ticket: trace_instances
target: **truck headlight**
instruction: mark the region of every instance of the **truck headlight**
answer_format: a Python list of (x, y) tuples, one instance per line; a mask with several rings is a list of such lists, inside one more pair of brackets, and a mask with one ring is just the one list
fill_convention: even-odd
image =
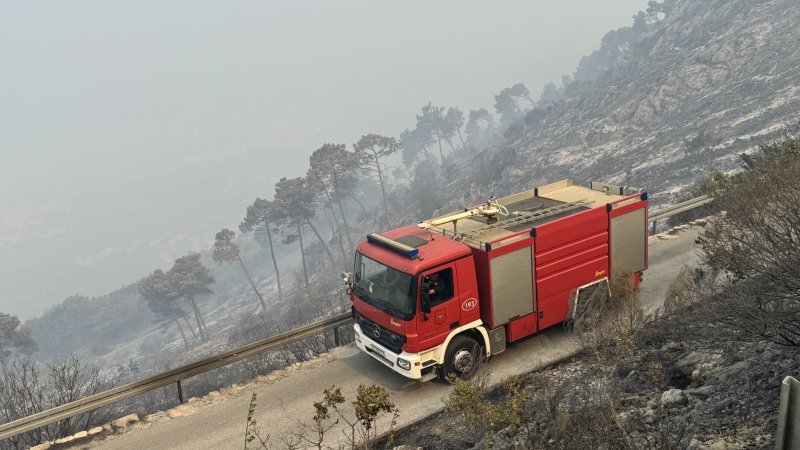
[(404, 359), (398, 357), (397, 361), (397, 365), (401, 368), (405, 370), (410, 370), (411, 366), (410, 362)]

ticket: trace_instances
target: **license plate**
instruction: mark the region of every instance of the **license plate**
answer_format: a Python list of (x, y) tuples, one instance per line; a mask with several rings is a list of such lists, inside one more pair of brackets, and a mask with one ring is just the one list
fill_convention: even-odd
[(384, 351), (374, 346), (370, 346), (371, 351), (372, 351), (384, 358), (385, 358), (385, 354)]

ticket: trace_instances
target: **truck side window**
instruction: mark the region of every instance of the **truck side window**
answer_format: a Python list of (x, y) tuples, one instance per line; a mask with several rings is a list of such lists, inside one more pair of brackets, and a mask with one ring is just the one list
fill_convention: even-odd
[(453, 296), (453, 270), (449, 268), (424, 276), (424, 281), (427, 285), (428, 293), (430, 297), (430, 304), (432, 307), (440, 304), (452, 298)]

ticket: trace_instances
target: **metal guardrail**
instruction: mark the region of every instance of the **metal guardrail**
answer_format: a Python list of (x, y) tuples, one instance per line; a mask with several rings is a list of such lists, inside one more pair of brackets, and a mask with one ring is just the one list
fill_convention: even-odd
[(704, 195), (677, 204), (660, 210), (648, 215), (648, 221), (652, 223), (653, 234), (655, 234), (656, 226), (657, 221), (671, 217), (690, 210), (710, 203), (714, 201), (714, 198), (710, 195)]
[(707, 204), (713, 202), (714, 198), (710, 195), (706, 195), (697, 197), (657, 211), (649, 215), (648, 221), (655, 221), (668, 218), (673, 216)]
[(4, 424), (0, 426), (0, 440), (4, 439), (89, 411), (178, 382), (179, 397), (182, 397), (180, 381), (242, 360), (263, 352), (275, 349), (287, 344), (333, 329), (336, 333), (336, 338), (338, 342), (338, 328), (350, 324), (353, 316), (348, 312), (316, 323), (300, 327), (260, 341), (171, 370), (157, 375), (84, 398), (70, 403)]
[[(352, 319), (351, 313), (346, 313), (308, 325), (214, 356), (135, 382), (128, 384), (44, 411), (33, 415), (0, 425), (0, 440), (8, 438), (89, 411), (175, 383), (177, 384), (179, 400), (183, 402), (181, 380), (210, 371), (305, 338), (333, 329), (336, 334), (335, 340), (338, 346), (338, 328), (350, 324)], [(713, 198), (707, 195), (677, 204), (650, 215), (648, 220), (655, 226), (655, 222), (712, 202)]]

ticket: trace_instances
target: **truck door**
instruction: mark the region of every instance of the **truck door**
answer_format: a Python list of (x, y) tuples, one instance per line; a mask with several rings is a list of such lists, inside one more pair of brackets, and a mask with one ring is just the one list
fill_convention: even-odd
[[(451, 329), (460, 326), (460, 299), (456, 263), (451, 263), (423, 272), (419, 278), (419, 301), (417, 319), (417, 327), (421, 348), (430, 348), (444, 342)], [(426, 293), (430, 312), (426, 314), (423, 309)]]

